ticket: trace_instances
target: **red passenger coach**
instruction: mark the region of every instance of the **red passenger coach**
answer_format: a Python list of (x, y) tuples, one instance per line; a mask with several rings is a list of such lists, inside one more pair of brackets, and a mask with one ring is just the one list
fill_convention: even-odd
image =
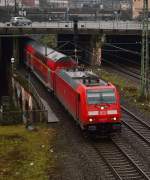
[(50, 48), (46, 48), (43, 46), (39, 44), (37, 44), (37, 42), (33, 40), (30, 40), (26, 43), (24, 51), (25, 57), (24, 56), (25, 62), (26, 64), (47, 88), (53, 90), (54, 88), (54, 73), (57, 68), (71, 68), (77, 65), (75, 61), (73, 60), (68, 56), (56, 51), (55, 50)]
[(56, 72), (55, 87), (54, 91), (56, 95), (60, 101), (70, 113), (73, 117), (80, 125), (82, 129), (90, 131), (96, 131), (104, 133), (119, 131), (121, 130), (120, 109), (120, 100), (119, 95), (114, 85), (107, 83), (100, 79), (93, 73), (89, 71), (73, 70), (68, 70), (58, 69)]

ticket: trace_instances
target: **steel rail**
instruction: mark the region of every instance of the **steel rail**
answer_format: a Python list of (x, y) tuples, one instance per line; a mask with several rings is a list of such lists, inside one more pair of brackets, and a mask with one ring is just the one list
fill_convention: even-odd
[[(122, 120), (123, 124), (125, 124), (125, 126), (126, 126), (133, 132), (137, 135), (149, 146), (150, 146), (150, 141), (148, 140), (141, 134), (133, 127), (126, 122)], [(144, 122), (139, 118), (131, 112), (128, 110), (123, 106), (121, 106), (121, 109), (124, 111), (138, 122), (145, 126), (146, 128), (150, 129), (150, 126), (146, 123)]]
[[(103, 153), (108, 153), (109, 157), (110, 155), (114, 158), (114, 154), (112, 152), (112, 156), (110, 153), (111, 152), (102, 152), (99, 147), (96, 146), (98, 145), (93, 145), (93, 146), (96, 151), (107, 165), (108, 165), (109, 168), (112, 172), (116, 178), (121, 180), (125, 178), (121, 177), (121, 174), (120, 176), (118, 171), (117, 173), (117, 171), (112, 163), (110, 161), (112, 160), (107, 160), (110, 158), (106, 156), (108, 155), (107, 154), (103, 155)], [(149, 180), (150, 180), (150, 179), (136, 163), (130, 158), (128, 154), (126, 154), (124, 150), (119, 147), (113, 139), (112, 138), (112, 142), (115, 147), (127, 160), (134, 168), (135, 170), (136, 168), (136, 172), (138, 172), (144, 179)], [(116, 160), (117, 162), (117, 157)]]
[(150, 125), (149, 125), (143, 121), (138, 117), (130, 111), (125, 107), (122, 105), (121, 104), (121, 109), (131, 116), (136, 120), (145, 126), (150, 129)]
[(93, 146), (97, 153), (107, 165), (112, 172), (116, 179), (117, 177), (118, 180), (122, 180), (122, 179), (115, 169), (111, 164), (110, 162), (109, 164), (109, 162), (102, 154), (94, 144)]
[(112, 140), (113, 142), (120, 152), (122, 152), (126, 157), (135, 167), (139, 172), (139, 173), (147, 179), (149, 180), (150, 179), (143, 171), (130, 157), (124, 152), (124, 150), (119, 147), (113, 139)]

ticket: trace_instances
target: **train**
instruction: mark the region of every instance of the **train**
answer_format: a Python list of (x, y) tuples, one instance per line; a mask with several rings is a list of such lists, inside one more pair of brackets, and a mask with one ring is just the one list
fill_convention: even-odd
[(90, 132), (106, 133), (121, 132), (121, 118), (120, 101), (120, 97), (118, 92), (115, 86), (111, 83), (106, 82), (101, 79), (95, 74), (92, 71), (79, 67), (76, 61), (70, 57), (62, 53), (48, 47), (45, 55), (45, 47), (32, 39), (25, 44), (24, 49), (24, 61), (26, 65), (37, 77), (44, 85), (47, 89), (51, 90), (68, 112), (72, 115), (73, 119), (78, 123), (81, 129)]

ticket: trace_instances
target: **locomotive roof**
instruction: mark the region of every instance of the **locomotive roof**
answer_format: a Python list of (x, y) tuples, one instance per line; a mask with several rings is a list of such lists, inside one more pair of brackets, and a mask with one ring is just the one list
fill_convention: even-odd
[(28, 42), (28, 45), (31, 45), (36, 51), (38, 53), (42, 55), (47, 57), (47, 58), (52, 60), (56, 62), (57, 61), (62, 60), (67, 58), (68, 56), (64, 54), (54, 50), (54, 49), (48, 47), (42, 46), (44, 45), (39, 44), (35, 41), (32, 40)]
[(71, 78), (76, 80), (80, 80), (80, 83), (81, 81), (84, 85), (89, 86), (102, 85), (100, 86), (105, 85), (107, 85), (107, 83), (99, 78), (97, 75), (90, 71), (80, 71), (76, 70), (78, 71), (68, 71), (66, 72)]
[(99, 78), (97, 75), (90, 71), (73, 70), (62, 70), (60, 74), (63, 78), (64, 79), (74, 88), (80, 83), (85, 85), (86, 87), (99, 86), (105, 86), (109, 84)]

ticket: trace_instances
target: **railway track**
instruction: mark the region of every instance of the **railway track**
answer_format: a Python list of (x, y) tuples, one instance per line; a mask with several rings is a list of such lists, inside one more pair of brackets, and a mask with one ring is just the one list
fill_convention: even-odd
[(121, 144), (120, 142), (119, 146), (112, 138), (112, 141), (108, 143), (108, 142), (101, 144), (97, 144), (97, 143), (93, 145), (96, 151), (103, 160), (106, 163), (110, 170), (113, 174), (116, 180), (117, 179), (123, 180), (134, 179), (140, 179), (138, 180), (150, 179), (150, 178), (128, 154)]
[(123, 118), (122, 120), (124, 125), (126, 126), (133, 132), (143, 140), (146, 144), (150, 146), (150, 128), (149, 124), (146, 123), (146, 122), (139, 118), (131, 112), (124, 107), (123, 106), (121, 107), (123, 114)]
[[(104, 60), (104, 63), (112, 67), (114, 67), (112, 68), (118, 71), (131, 77), (139, 81), (141, 79), (140, 70), (141, 69), (135, 69), (132, 67), (126, 66), (122, 64), (115, 64), (110, 62), (106, 60)], [(150, 80), (149, 78), (149, 82), (150, 84)]]
[(118, 64), (114, 64), (106, 60), (104, 60), (104, 64), (105, 63), (110, 66), (114, 68), (116, 70), (122, 73), (124, 73), (134, 78), (139, 79), (140, 79), (140, 71), (136, 70), (133, 71), (133, 68), (129, 67), (131, 68)]
[(150, 127), (148, 123), (148, 122), (145, 121), (136, 116), (128, 110), (126, 108), (122, 107), (123, 114), (122, 121), (122, 127), (126, 132), (128, 135), (132, 140), (133, 141), (129, 142), (129, 143), (133, 144), (134, 148), (136, 148), (140, 154), (140, 156), (144, 158), (147, 163), (148, 161), (149, 167), (150, 170), (150, 159), (149, 155), (150, 149)]

